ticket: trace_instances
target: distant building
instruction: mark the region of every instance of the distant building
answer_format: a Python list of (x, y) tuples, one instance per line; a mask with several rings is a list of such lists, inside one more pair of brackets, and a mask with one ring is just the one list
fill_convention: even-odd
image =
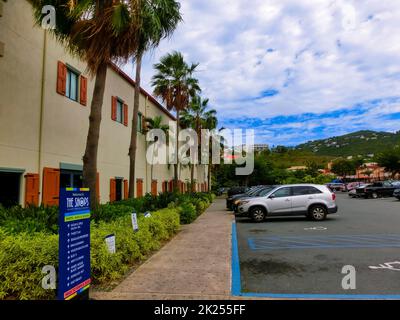
[(297, 171), (302, 171), (307, 169), (307, 166), (293, 166), (291, 167), (286, 170), (294, 172)]
[(242, 145), (243, 151), (244, 149), (247, 153), (249, 150), (253, 150), (256, 153), (266, 151), (270, 150), (269, 149), (269, 145), (267, 144), (256, 144), (252, 145), (249, 146), (247, 145)]
[(354, 178), (359, 179), (370, 180), (368, 181), (382, 180), (389, 179), (391, 175), (390, 173), (386, 172), (385, 173), (385, 168), (379, 166), (377, 163), (372, 162), (370, 163), (366, 163), (358, 169), (357, 168), (356, 174)]

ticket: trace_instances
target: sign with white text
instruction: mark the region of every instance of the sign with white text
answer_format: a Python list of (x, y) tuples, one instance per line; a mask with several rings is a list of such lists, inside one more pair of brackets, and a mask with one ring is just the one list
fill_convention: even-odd
[(136, 213), (132, 213), (131, 217), (133, 230), (134, 230), (136, 233), (139, 229), (137, 218), (137, 214)]
[(70, 300), (78, 297), (89, 288), (91, 282), (90, 269), (90, 194), (89, 189), (82, 188), (78, 189), (72, 188), (60, 189), (59, 227), (59, 281), (58, 300)]
[(109, 253), (114, 254), (116, 253), (116, 238), (114, 234), (111, 234), (105, 238), (105, 240)]

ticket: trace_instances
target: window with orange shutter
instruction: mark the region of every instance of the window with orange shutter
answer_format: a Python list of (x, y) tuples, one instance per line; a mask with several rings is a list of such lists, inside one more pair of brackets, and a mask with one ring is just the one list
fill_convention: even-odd
[(86, 106), (87, 104), (87, 78), (83, 76), (80, 76), (80, 103), (81, 105)]
[(59, 61), (58, 60), (57, 75), (57, 93), (58, 93), (65, 96), (66, 94), (66, 86), (67, 72), (67, 68), (65, 64), (63, 62)]

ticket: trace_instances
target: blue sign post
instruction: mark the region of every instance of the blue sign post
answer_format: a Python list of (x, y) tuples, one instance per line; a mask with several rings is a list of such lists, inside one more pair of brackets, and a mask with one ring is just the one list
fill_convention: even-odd
[(59, 281), (58, 300), (69, 300), (77, 298), (87, 293), (91, 282), (90, 271), (90, 194), (89, 189), (82, 188), (78, 189), (72, 188), (60, 189), (60, 205), (59, 228)]

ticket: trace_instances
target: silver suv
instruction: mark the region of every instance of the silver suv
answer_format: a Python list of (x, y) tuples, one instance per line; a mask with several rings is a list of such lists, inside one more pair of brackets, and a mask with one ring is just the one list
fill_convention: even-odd
[(293, 216), (304, 215), (309, 218), (318, 221), (325, 220), (328, 214), (332, 214), (337, 212), (338, 208), (336, 204), (336, 195), (330, 191), (325, 185), (304, 184), (296, 185), (283, 185), (276, 187), (262, 197), (242, 199), (238, 204), (238, 214), (252, 218), (256, 222), (262, 222), (268, 216)]

